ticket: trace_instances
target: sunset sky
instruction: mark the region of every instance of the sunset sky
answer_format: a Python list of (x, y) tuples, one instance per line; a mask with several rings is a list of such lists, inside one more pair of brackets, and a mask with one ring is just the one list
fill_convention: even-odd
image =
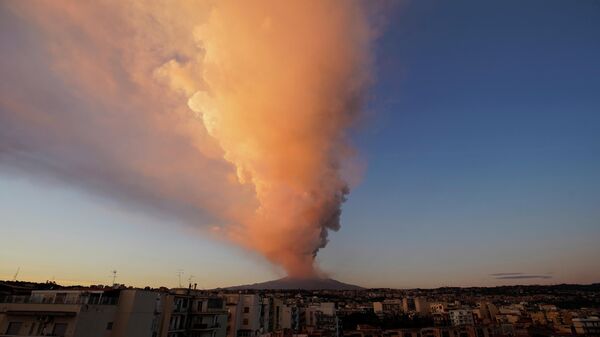
[[(327, 196), (308, 219), (322, 218), (335, 211), (344, 180), (352, 187), (342, 208), (341, 229), (329, 232), (329, 243), (316, 255), (319, 268), (335, 279), (368, 287), (490, 286), (508, 284), (600, 283), (600, 4), (596, 1), (446, 1), (412, 0), (397, 3), (368, 19), (376, 34), (370, 42), (355, 38), (366, 30), (351, 6), (330, 22), (324, 19), (323, 36), (308, 29), (307, 53), (289, 62), (300, 68), (324, 64), (311, 56), (325, 48), (339, 51), (327, 68), (338, 77), (324, 91), (353, 102), (354, 92), (337, 91), (339, 82), (362, 89), (364, 68), (371, 70), (372, 85), (365, 94), (364, 111), (349, 132), (356, 156), (337, 137), (327, 138), (333, 128), (346, 128), (345, 111), (313, 137), (314, 143), (297, 143), (267, 156), (250, 156), (236, 147), (239, 139), (253, 139), (258, 148), (248, 150), (253, 154), (282, 138), (252, 138), (243, 127), (223, 122), (221, 132), (207, 134), (219, 140), (226, 159), (188, 164), (191, 168), (206, 167), (207, 172), (197, 171), (199, 187), (213, 184), (212, 177), (236, 180), (218, 170), (221, 166), (240, 178), (241, 167), (259, 183), (272, 186), (274, 168), (294, 150), (302, 154), (331, 146), (335, 151), (315, 154), (334, 163), (324, 169), (311, 161), (301, 161), (296, 165), (308, 167), (300, 180), (314, 185), (316, 198)], [(96, 180), (82, 185), (87, 174), (69, 178), (70, 170), (48, 175), (44, 166), (30, 167), (35, 161), (13, 161), (14, 149), (2, 140), (37, 147), (27, 156), (67, 163), (101, 162), (113, 147), (124, 159), (131, 154), (121, 142), (123, 135), (148, 136), (131, 120), (135, 131), (102, 129), (76, 151), (41, 152), (48, 138), (62, 145), (60, 137), (45, 138), (45, 129), (27, 129), (29, 120), (20, 117), (30, 104), (52, 105), (53, 112), (72, 109), (61, 102), (74, 102), (85, 123), (103, 113), (103, 106), (120, 109), (122, 91), (104, 100), (106, 85), (85, 74), (98, 95), (80, 93), (66, 77), (57, 82), (55, 75), (71, 66), (48, 61), (72, 50), (74, 42), (87, 46), (89, 41), (68, 40), (45, 56), (45, 39), (77, 30), (66, 24), (49, 33), (43, 27), (48, 24), (27, 9), (17, 10), (0, 3), (0, 76), (5, 79), (0, 86), (0, 121), (20, 128), (0, 127), (0, 279), (11, 279), (19, 267), (19, 279), (35, 281), (53, 280), (66, 284), (109, 284), (116, 269), (118, 282), (136, 286), (177, 286), (179, 270), (184, 284), (191, 275), (201, 289), (257, 282), (281, 277), (300, 262), (281, 257), (281, 245), (270, 245), (271, 238), (282, 234), (257, 227), (256, 218), (224, 234), (228, 227), (214, 224), (244, 219), (247, 189), (230, 188), (199, 195), (192, 191), (197, 180), (180, 178), (181, 189), (211, 210), (205, 214), (170, 195), (166, 213), (153, 211), (154, 199), (131, 192), (136, 202), (127, 202), (128, 194)], [(187, 149), (175, 154), (166, 152), (180, 139), (148, 122), (161, 133), (144, 143), (144, 154), (154, 160), (135, 158), (130, 167), (144, 168), (160, 185), (163, 172), (188, 172)], [(312, 87), (278, 91), (276, 96), (305, 101), (296, 92), (309, 92), (307, 108), (322, 106), (322, 97), (310, 95)], [(280, 200), (283, 189), (265, 192), (263, 209), (288, 207)], [(72, 66), (78, 71), (112, 56), (83, 49), (86, 62)], [(218, 108), (253, 105), (244, 97), (232, 97), (241, 103), (210, 102)], [(201, 92), (187, 78), (176, 77), (186, 84), (177, 89), (185, 94)], [(277, 183), (300, 179), (286, 168), (277, 175)], [(68, 145), (73, 141), (64, 132), (79, 128), (76, 121), (57, 132)], [(352, 161), (351, 173), (337, 172), (339, 162)], [(301, 75), (309, 83), (322, 80), (319, 72)], [(144, 59), (134, 73), (139, 75), (153, 59)], [(314, 119), (293, 119), (297, 125), (313, 125)], [(174, 193), (167, 184), (149, 192)], [(310, 249), (322, 244), (312, 237), (305, 241)], [(105, 41), (103, 28), (99, 38), (111, 47), (123, 41)], [(212, 158), (215, 149), (207, 145), (202, 154)], [(214, 89), (223, 82), (205, 77)], [(221, 200), (242, 200), (226, 208)], [(207, 226), (190, 225), (189, 219), (206, 222)], [(64, 93), (66, 100), (56, 103), (51, 99)], [(217, 47), (223, 40), (207, 33)], [(269, 238), (260, 243), (249, 232)], [(195, 127), (184, 128), (180, 134), (195, 133)], [(264, 21), (262, 27), (278, 24), (275, 19)], [(183, 210), (187, 213), (179, 219), (171, 213)], [(273, 163), (266, 170), (255, 161)], [(60, 17), (61, 11), (49, 13), (49, 19)], [(145, 101), (127, 111), (151, 105)], [(282, 246), (299, 241), (293, 235)], [(165, 164), (165, 169), (155, 170), (154, 163)], [(273, 50), (290, 57), (286, 48)], [(264, 77), (275, 83), (286, 78)], [(90, 24), (88, 33), (93, 36), (96, 25)], [(197, 113), (190, 94), (189, 108)], [(99, 147), (102, 157), (89, 152)], [(114, 123), (125, 130), (128, 122)], [(312, 21), (297, 21), (311, 28)], [(108, 118), (97, 125), (111, 125)], [(162, 133), (171, 138), (161, 142)], [(187, 164), (173, 163), (173, 157)]]

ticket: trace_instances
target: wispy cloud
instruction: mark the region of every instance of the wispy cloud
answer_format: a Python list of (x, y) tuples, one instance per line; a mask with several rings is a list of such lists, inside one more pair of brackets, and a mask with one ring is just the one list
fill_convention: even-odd
[(492, 276), (496, 279), (500, 280), (509, 279), (507, 280), (514, 279), (551, 279), (552, 277), (551, 275), (547, 275), (529, 274), (518, 272), (514, 272), (516, 273), (494, 273), (489, 275)]

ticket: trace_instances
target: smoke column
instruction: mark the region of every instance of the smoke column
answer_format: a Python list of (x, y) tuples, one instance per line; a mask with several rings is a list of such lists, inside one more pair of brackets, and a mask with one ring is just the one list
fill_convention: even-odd
[[(66, 181), (96, 193), (170, 216), (176, 216), (192, 226), (206, 225), (234, 242), (258, 252), (285, 269), (290, 276), (305, 277), (320, 275), (313, 258), (327, 243), (328, 231), (340, 229), (341, 206), (349, 190), (345, 173), (354, 154), (346, 135), (360, 114), (369, 76), (371, 34), (363, 9), (354, 1), (272, 1), (219, 1), (212, 4), (191, 1), (134, 3), (109, 2), (93, 3), (51, 1), (35, 4), (16, 2), (1, 11), (19, 31), (18, 37), (24, 42), (10, 48), (0, 64), (11, 84), (0, 85), (0, 165), (8, 170)], [(14, 42), (15, 36), (0, 35), (3, 48)]]

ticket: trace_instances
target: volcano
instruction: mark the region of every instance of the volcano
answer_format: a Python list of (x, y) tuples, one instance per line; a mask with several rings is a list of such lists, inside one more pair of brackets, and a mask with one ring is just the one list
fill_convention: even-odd
[(359, 286), (345, 283), (329, 278), (295, 278), (285, 277), (280, 279), (259, 283), (258, 283), (228, 287), (227, 290), (281, 290), (292, 289), (315, 290), (359, 290), (364, 288)]

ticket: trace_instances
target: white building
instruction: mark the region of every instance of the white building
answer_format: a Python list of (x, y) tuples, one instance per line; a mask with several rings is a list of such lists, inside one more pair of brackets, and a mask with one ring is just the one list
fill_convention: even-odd
[(429, 305), (425, 298), (421, 297), (406, 297), (402, 299), (402, 309), (404, 313), (414, 312), (418, 313), (422, 315), (426, 315), (430, 313)]
[(448, 312), (450, 319), (451, 322), (453, 326), (469, 325), (473, 325), (474, 323), (473, 314), (471, 310), (468, 310), (461, 309), (457, 310), (449, 310)]

